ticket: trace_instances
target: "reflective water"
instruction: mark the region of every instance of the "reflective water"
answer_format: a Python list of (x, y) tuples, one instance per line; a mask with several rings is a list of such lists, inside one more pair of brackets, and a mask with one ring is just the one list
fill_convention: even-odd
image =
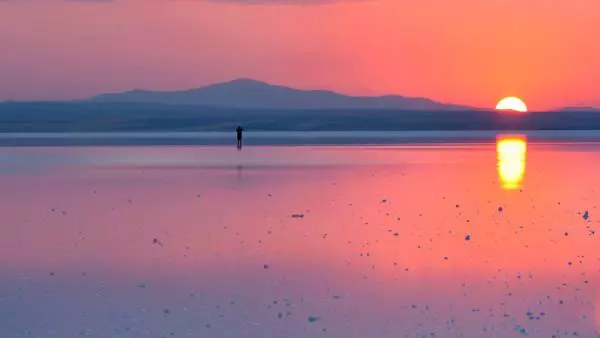
[(497, 143), (413, 146), (249, 147), (240, 152), (224, 147), (0, 148), (0, 337), (509, 337), (596, 336), (600, 333), (599, 292), (600, 259), (597, 236), (600, 153), (599, 143), (535, 143), (517, 135), (500, 137)]
[(499, 177), (503, 188), (510, 190), (520, 188), (525, 174), (526, 166), (527, 138), (523, 135), (500, 135), (497, 139), (498, 169)]

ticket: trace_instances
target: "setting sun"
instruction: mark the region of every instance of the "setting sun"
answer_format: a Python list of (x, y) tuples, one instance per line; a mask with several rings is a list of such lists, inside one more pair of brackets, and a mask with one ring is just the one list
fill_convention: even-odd
[(516, 97), (507, 97), (498, 102), (496, 106), (497, 111), (498, 110), (506, 111), (527, 112), (528, 110), (526, 104), (520, 99)]

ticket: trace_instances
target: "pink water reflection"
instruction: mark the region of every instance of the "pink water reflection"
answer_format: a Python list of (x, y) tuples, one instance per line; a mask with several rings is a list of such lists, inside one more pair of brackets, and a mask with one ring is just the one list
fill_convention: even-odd
[(388, 337), (434, 335), (445, 337), (533, 336), (539, 337), (577, 333), (581, 336), (596, 336), (599, 259), (595, 232), (600, 160), (596, 152), (574, 146), (530, 144), (527, 154), (527, 184), (516, 190), (503, 190), (499, 182), (495, 144), (426, 147), (249, 148), (240, 154), (223, 148), (186, 148), (18, 149), (29, 158), (39, 159), (40, 171), (23, 173), (16, 169), (0, 177), (3, 226), (0, 231), (0, 310), (8, 316), (8, 337), (21, 337), (27, 332), (42, 337), (87, 334), (108, 337), (184, 336), (307, 337)]

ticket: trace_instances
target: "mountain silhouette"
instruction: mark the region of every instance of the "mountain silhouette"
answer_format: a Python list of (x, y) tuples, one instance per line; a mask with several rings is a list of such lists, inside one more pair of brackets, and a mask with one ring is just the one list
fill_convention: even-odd
[(473, 109), (466, 106), (440, 103), (426, 98), (412, 98), (393, 95), (383, 96), (350, 96), (324, 90), (300, 90), (249, 79), (240, 79), (216, 84), (201, 88), (181, 91), (159, 91), (133, 90), (128, 92), (104, 94), (91, 98), (91, 101), (98, 102), (127, 103), (155, 103), (177, 105), (195, 105), (247, 109), (386, 109), (409, 110), (456, 110)]
[(568, 106), (560, 109), (557, 111), (570, 112), (576, 112), (581, 111), (586, 112), (596, 112), (600, 111), (600, 108), (588, 106)]

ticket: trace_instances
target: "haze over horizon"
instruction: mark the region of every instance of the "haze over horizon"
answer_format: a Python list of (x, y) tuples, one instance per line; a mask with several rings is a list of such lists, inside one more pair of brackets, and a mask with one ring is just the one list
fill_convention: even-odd
[(249, 78), (300, 89), (325, 89), (351, 95), (396, 95), (427, 98), (437, 101), (486, 108), (493, 107), (501, 97), (513, 95), (523, 98), (532, 111), (569, 106), (600, 106), (600, 94), (595, 90), (600, 84), (600, 46), (596, 42), (596, 22), (600, 8), (600, 2), (590, 0), (566, 1), (471, 0), (410, 2), (393, 0), (355, 1), (299, 0), (284, 4), (280, 1), (218, 1), (116, 0), (110, 1), (0, 0), (0, 42), (4, 49), (0, 56), (0, 100), (59, 100), (85, 98), (104, 93), (143, 89), (162, 91), (183, 90), (241, 78)]

